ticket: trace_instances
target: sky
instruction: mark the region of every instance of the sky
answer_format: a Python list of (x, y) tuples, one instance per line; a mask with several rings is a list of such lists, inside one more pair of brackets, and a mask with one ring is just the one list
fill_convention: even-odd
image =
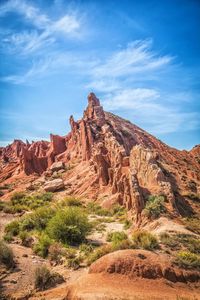
[(80, 1), (60, 0), (0, 0), (0, 146), (4, 146), (10, 143), (15, 139), (34, 141), (43, 139), (48, 140), (50, 133), (64, 135), (70, 131), (68, 118), (72, 113), (75, 119), (80, 119), (87, 104), (87, 95), (92, 91), (99, 98), (104, 109), (129, 120), (171, 146), (180, 149), (190, 149), (195, 145), (200, 143), (200, 0), (194, 0), (122, 0), (87, 0)]

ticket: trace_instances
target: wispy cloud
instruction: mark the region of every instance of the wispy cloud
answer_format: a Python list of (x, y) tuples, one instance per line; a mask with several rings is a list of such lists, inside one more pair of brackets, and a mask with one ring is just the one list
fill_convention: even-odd
[(184, 92), (184, 88), (181, 92), (174, 90), (171, 85), (171, 90), (165, 87), (165, 80), (171, 76), (176, 77), (175, 80), (178, 88), (182, 70), (177, 68), (175, 62), (175, 58), (170, 55), (162, 55), (152, 50), (153, 42), (151, 38), (147, 40), (142, 40), (129, 43), (127, 47), (119, 50), (114, 53), (104, 61), (99, 62), (91, 71), (92, 80), (85, 86), (101, 93), (104, 106), (106, 110), (121, 112), (123, 111), (130, 115), (133, 120), (141, 124), (148, 130), (154, 134), (163, 134), (183, 130), (191, 130), (200, 127), (198, 120), (198, 113), (194, 112), (186, 112), (181, 110), (181, 102), (190, 103), (192, 96), (189, 91)]
[(136, 89), (125, 89), (116, 93), (107, 94), (104, 96), (103, 103), (105, 109), (110, 111), (126, 111), (130, 115), (134, 122), (142, 124), (147, 130), (154, 134), (163, 134), (180, 131), (185, 131), (200, 127), (200, 123), (198, 120), (198, 113), (194, 112), (184, 112), (174, 105), (172, 106), (168, 104), (168, 106), (164, 101), (159, 92), (153, 89), (144, 89), (138, 88)]
[(7, 47), (10, 51), (25, 55), (29, 54), (43, 47), (47, 48), (50, 44), (54, 44), (61, 33), (64, 37), (68, 37), (79, 38), (80, 36), (82, 25), (81, 27), (82, 18), (78, 18), (75, 12), (71, 13), (68, 12), (56, 20), (52, 20), (47, 14), (41, 13), (39, 8), (30, 4), (23, 0), (11, 0), (0, 6), (0, 16), (4, 16), (10, 12), (13, 12), (22, 16), (24, 20), (29, 22), (34, 28), (33, 30), (29, 30), (18, 32), (4, 34), (2, 41), (4, 43), (4, 47)]
[(22, 15), (25, 18), (33, 23), (36, 27), (41, 28), (46, 28), (50, 21), (47, 15), (40, 12), (39, 8), (36, 7), (30, 4), (29, 4), (23, 0), (10, 0), (0, 6), (0, 16), (2, 16), (10, 12), (15, 12)]
[(151, 50), (152, 44), (152, 39), (148, 39), (143, 41), (142, 40), (138, 40), (128, 44), (126, 48), (116, 52), (103, 63), (95, 68), (93, 71), (93, 75), (96, 77), (121, 77), (127, 75), (139, 73), (149, 71), (158, 70), (158, 69), (168, 65), (173, 61), (173, 57), (169, 56), (159, 56)]

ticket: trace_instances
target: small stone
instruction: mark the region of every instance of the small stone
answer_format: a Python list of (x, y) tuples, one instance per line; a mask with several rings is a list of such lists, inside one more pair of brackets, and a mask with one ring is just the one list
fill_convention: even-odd
[(13, 284), (17, 284), (17, 281), (13, 279), (9, 282)]

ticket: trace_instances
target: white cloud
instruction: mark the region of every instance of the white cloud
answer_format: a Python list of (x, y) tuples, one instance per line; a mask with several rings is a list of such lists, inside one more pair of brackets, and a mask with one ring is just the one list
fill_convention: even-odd
[(24, 74), (20, 75), (11, 75), (5, 76), (1, 78), (1, 81), (8, 82), (15, 84), (20, 84), (29, 83), (29, 84), (37, 78), (38, 79), (45, 74), (51, 65), (51, 60), (43, 60), (33, 64), (31, 68)]
[(52, 30), (65, 33), (65, 34), (69, 34), (74, 33), (79, 29), (80, 29), (80, 24), (75, 16), (71, 15), (65, 15), (65, 16), (59, 19), (58, 21), (54, 22), (52, 26)]
[(29, 4), (23, 0), (12, 0), (8, 1), (4, 4), (0, 6), (0, 14), (1, 16), (6, 14), (10, 12), (15, 12), (22, 15), (24, 18), (30, 21), (36, 26), (39, 28), (46, 28), (50, 21), (47, 15), (45, 14), (40, 13), (40, 10), (36, 7), (30, 4)]
[(49, 16), (40, 12), (39, 8), (36, 7), (28, 3), (23, 0), (11, 0), (0, 6), (0, 16), (3, 16), (10, 12), (14, 12), (21, 15), (24, 19), (28, 21), (33, 25), (35, 29), (33, 30), (4, 34), (2, 41), (8, 49), (19, 53), (20, 54), (29, 54), (43, 47), (47, 48), (50, 44), (54, 44), (57, 39), (57, 35), (61, 34), (65, 37), (73, 37), (75, 38), (80, 37), (82, 26), (81, 22), (82, 18), (78, 18), (78, 16), (74, 13), (66, 13), (61, 17), (56, 20), (51, 20)]
[(122, 76), (157, 70), (170, 64), (173, 59), (171, 56), (163, 56), (159, 57), (158, 54), (151, 51), (152, 39), (143, 41), (139, 40), (128, 44), (126, 48), (116, 52), (109, 58), (94, 69), (93, 68), (92, 74), (96, 77), (122, 77)]
[(163, 134), (180, 131), (186, 130), (191, 130), (200, 127), (200, 124), (198, 120), (198, 113), (194, 112), (183, 112), (175, 106), (172, 106), (166, 103), (163, 98), (157, 90), (151, 89), (138, 88), (136, 89), (126, 89), (105, 95), (102, 102), (105, 109), (113, 111), (126, 111), (135, 123), (143, 124), (146, 130), (154, 134)]
[(141, 88), (137, 88), (135, 89), (124, 89), (120, 91), (118, 91), (113, 94), (109, 94), (105, 96), (103, 103), (106, 108), (106, 109), (110, 110), (131, 109), (138, 109), (143, 108), (144, 105), (148, 106), (152, 106), (152, 101), (159, 98), (160, 97), (159, 92), (153, 89)]

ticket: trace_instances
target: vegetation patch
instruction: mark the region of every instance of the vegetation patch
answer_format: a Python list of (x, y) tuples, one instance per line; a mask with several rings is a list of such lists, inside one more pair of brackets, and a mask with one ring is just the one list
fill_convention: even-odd
[(164, 203), (165, 199), (164, 196), (160, 196), (153, 195), (149, 196), (145, 206), (144, 212), (147, 217), (152, 219), (156, 219), (157, 218), (162, 214), (166, 212), (166, 207), (165, 209)]
[(7, 268), (11, 268), (14, 267), (15, 263), (14, 261), (14, 257), (12, 249), (3, 241), (0, 241), (0, 264), (4, 264)]
[(181, 267), (188, 269), (193, 269), (200, 270), (200, 256), (196, 254), (192, 253), (189, 251), (179, 251), (176, 256), (175, 263)]
[(192, 217), (194, 218), (186, 218), (184, 221), (184, 223), (187, 229), (192, 231), (193, 232), (197, 234), (200, 234), (200, 219), (198, 218)]
[(154, 250), (159, 248), (158, 240), (157, 240), (156, 236), (155, 236), (149, 232), (145, 231), (142, 231), (138, 230), (133, 233), (132, 238), (133, 248), (139, 248), (147, 250)]
[(49, 250), (50, 245), (53, 243), (52, 239), (50, 239), (50, 238), (47, 234), (43, 233), (39, 238), (38, 242), (35, 244), (33, 249), (36, 254), (44, 258), (48, 256)]
[(0, 210), (2, 210), (6, 213), (12, 213), (10, 214), (20, 213), (24, 211), (34, 210), (40, 207), (47, 205), (51, 202), (53, 197), (53, 193), (48, 192), (42, 193), (38, 193), (31, 195), (27, 195), (26, 193), (22, 192), (15, 192), (11, 197), (10, 201), (8, 202), (1, 202), (0, 205)]
[(40, 266), (42, 267), (37, 267), (35, 271), (35, 288), (38, 290), (42, 291), (61, 283), (65, 281), (64, 280), (63, 277), (59, 274), (50, 272), (50, 270), (45, 266)]
[(87, 215), (82, 212), (84, 211), (77, 207), (69, 207), (57, 212), (55, 216), (49, 221), (47, 228), (47, 232), (51, 238), (55, 239), (56, 241), (72, 245), (81, 243), (85, 240), (86, 234), (88, 234), (89, 233), (91, 229), (91, 225), (88, 220)]

